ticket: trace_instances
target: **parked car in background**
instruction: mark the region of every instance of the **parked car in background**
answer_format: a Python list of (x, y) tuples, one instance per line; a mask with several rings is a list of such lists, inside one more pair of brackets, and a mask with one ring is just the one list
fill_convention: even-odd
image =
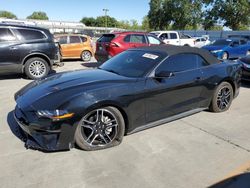
[(239, 94), (241, 65), (235, 61), (222, 63), (209, 52), (198, 48), (184, 47), (169, 45), (158, 46), (144, 47), (136, 49), (130, 49), (108, 60), (97, 69), (82, 70), (56, 74), (47, 79), (31, 83), (15, 94), (16, 106), (14, 114), (16, 120), (21, 128), (27, 134), (26, 146), (50, 151), (71, 149), (76, 143), (81, 149), (90, 151), (113, 147), (121, 143), (124, 135), (130, 134), (171, 121), (208, 109), (213, 112), (223, 112), (229, 109), (233, 100)]
[(92, 56), (94, 55), (94, 54), (90, 37), (86, 35), (74, 34), (58, 34), (60, 35), (55, 35), (55, 39), (60, 43), (62, 59), (81, 59), (84, 61), (90, 61)]
[(246, 56), (246, 55), (250, 54), (250, 44), (247, 40), (240, 38), (232, 38), (228, 39), (220, 39), (216, 40), (210, 44), (203, 47), (201, 47), (208, 50), (218, 58), (221, 59), (234, 59)]
[(54, 41), (53, 35), (46, 29), (35, 27), (16, 25), (0, 24), (0, 75), (14, 73), (23, 73), (27, 75), (31, 79), (39, 79), (47, 76), (51, 69), (53, 65), (60, 64), (59, 49), (57, 45)]
[(128, 49), (132, 48), (136, 48), (144, 46), (160, 45), (165, 43), (153, 35), (143, 32), (114, 32), (116, 33), (106, 34), (103, 35), (97, 40), (96, 45), (96, 49), (95, 58), (100, 62), (104, 62), (114, 56)]
[(194, 47), (196, 47), (200, 48), (211, 43), (211, 42), (208, 38), (204, 37), (196, 37), (195, 39), (195, 43)]
[(239, 62), (241, 62), (243, 66), (242, 71), (242, 80), (250, 81), (250, 55), (249, 55), (247, 56), (246, 56), (242, 58), (239, 59)]
[(250, 41), (250, 35), (242, 34), (234, 34), (232, 35), (228, 35), (228, 38), (238, 38), (247, 39), (245, 40)]
[(150, 33), (156, 36), (161, 39), (164, 43), (173, 45), (182, 46), (189, 46), (194, 47), (195, 43), (195, 39), (190, 37), (190, 36), (182, 34), (176, 31), (154, 31)]

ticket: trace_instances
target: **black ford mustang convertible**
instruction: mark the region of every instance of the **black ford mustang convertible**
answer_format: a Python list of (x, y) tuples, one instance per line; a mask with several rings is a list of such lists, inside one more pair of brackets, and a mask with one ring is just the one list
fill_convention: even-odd
[(32, 82), (15, 94), (16, 106), (14, 114), (15, 118), (27, 137), (26, 143), (32, 147), (50, 151), (70, 149), (76, 144), (84, 150), (95, 150), (107, 148), (120, 144), (124, 135), (129, 134), (183, 117), (207, 109), (213, 112), (222, 112), (228, 110), (232, 101), (239, 94), (239, 84), (241, 76), (241, 64), (231, 61), (221, 62), (208, 52), (199, 48), (168, 46), (159, 46), (157, 47), (145, 47), (129, 50), (120, 54), (109, 60), (97, 69), (68, 72), (53, 75), (44, 79)]

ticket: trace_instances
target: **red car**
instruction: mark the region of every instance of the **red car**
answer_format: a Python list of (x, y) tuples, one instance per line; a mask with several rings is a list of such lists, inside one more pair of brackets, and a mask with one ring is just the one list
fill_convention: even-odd
[(104, 62), (114, 56), (126, 50), (131, 48), (135, 48), (144, 46), (148, 46), (164, 44), (165, 43), (153, 35), (148, 33), (142, 32), (116, 32), (114, 33), (108, 34), (104, 34), (97, 40), (96, 45), (96, 49), (95, 58), (96, 58), (98, 62)]

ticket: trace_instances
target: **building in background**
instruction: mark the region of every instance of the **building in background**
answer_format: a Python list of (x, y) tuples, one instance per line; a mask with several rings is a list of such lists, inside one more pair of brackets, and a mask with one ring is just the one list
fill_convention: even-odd
[(116, 28), (95, 27), (89, 27), (84, 24), (80, 22), (59, 21), (45, 20), (22, 19), (14, 19), (0, 18), (0, 23), (13, 24), (19, 24), (23, 25), (36, 26), (45, 28), (49, 29), (52, 33), (79, 33), (88, 35), (92, 37), (97, 37), (104, 33), (109, 33), (115, 31), (124, 31), (124, 29)]

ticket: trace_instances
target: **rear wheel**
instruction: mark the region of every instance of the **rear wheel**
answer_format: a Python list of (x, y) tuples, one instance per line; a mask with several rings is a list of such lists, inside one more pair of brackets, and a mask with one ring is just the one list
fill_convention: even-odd
[(26, 75), (31, 79), (39, 79), (44, 77), (47, 76), (50, 70), (50, 68), (47, 62), (43, 59), (38, 57), (33, 57), (35, 58), (31, 58), (26, 61), (24, 69)]
[(92, 56), (91, 52), (86, 50), (84, 51), (83, 51), (81, 55), (81, 59), (84, 61), (90, 61)]
[(105, 107), (103, 108), (99, 108), (92, 111), (83, 116), (78, 125), (76, 131), (75, 136), (75, 140), (77, 144), (81, 149), (91, 151), (96, 150), (103, 149), (115, 146), (120, 144), (123, 138), (125, 129), (125, 125), (123, 117), (119, 110), (113, 107)]
[(226, 111), (230, 108), (233, 98), (233, 89), (230, 83), (226, 82), (222, 82), (217, 88), (215, 92), (212, 100), (210, 106), (210, 111), (215, 112), (222, 112)]
[(223, 52), (222, 57), (223, 60), (227, 60), (229, 56), (227, 52)]

